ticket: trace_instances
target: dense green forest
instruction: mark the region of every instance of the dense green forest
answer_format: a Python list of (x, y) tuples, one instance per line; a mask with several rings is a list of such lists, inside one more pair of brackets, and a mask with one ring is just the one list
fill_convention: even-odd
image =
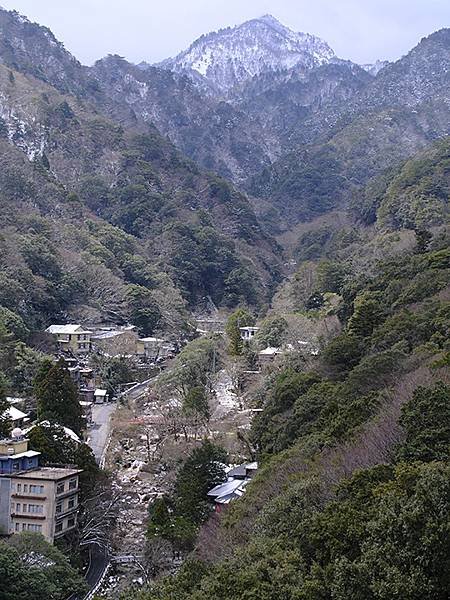
[(450, 258), (446, 239), (435, 239), (424, 247), (419, 236), (415, 249), (392, 260), (379, 262), (376, 275), (369, 280), (349, 279), (342, 288), (341, 316), (346, 328), (325, 347), (313, 373), (300, 365), (290, 364), (263, 383), (263, 412), (254, 419), (251, 435), (263, 465), (243, 499), (231, 506), (220, 521), (201, 533), (196, 550), (177, 575), (136, 596), (141, 600), (161, 598), (346, 598), (446, 598), (449, 586), (449, 455), (450, 449), (448, 359), (449, 302), (444, 290), (448, 285)]

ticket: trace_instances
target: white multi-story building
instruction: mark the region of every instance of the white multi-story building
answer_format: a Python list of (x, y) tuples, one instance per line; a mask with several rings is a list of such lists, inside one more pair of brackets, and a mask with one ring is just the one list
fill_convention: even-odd
[(75, 468), (49, 467), (39, 467), (39, 452), (28, 450), (28, 441), (22, 434), (21, 430), (15, 429), (10, 439), (0, 440), (0, 534), (11, 535), (25, 531), (40, 532), (48, 541), (52, 542), (76, 527), (77, 520), (80, 470)]

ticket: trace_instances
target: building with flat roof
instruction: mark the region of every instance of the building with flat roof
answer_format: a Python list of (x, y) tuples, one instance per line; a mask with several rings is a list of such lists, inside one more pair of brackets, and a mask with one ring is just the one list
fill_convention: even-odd
[(80, 324), (68, 324), (66, 325), (52, 325), (47, 328), (45, 332), (52, 334), (55, 338), (60, 349), (65, 352), (71, 352), (76, 355), (85, 354), (91, 351), (91, 338), (92, 332), (84, 329)]
[(259, 327), (256, 327), (247, 326), (243, 327), (239, 327), (241, 339), (245, 341), (252, 341), (259, 329)]
[(23, 435), (21, 429), (15, 429), (10, 439), (0, 440), (0, 534), (11, 535), (25, 531), (40, 532), (48, 541), (52, 542), (76, 527), (77, 520), (80, 470), (76, 468), (47, 466), (42, 468), (39, 464), (39, 452), (28, 450), (28, 440)]

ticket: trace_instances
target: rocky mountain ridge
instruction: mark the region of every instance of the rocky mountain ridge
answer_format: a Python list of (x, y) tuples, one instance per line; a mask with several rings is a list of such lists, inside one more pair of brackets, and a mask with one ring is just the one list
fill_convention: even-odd
[[(157, 67), (133, 65), (121, 57), (111, 54), (90, 68), (84, 67), (54, 39), (47, 29), (31, 23), (17, 14), (0, 11), (3, 49), (1, 59), (6, 66), (33, 75), (89, 104), (95, 112), (143, 133), (156, 128), (182, 151), (203, 167), (226, 177), (252, 193), (266, 198), (277, 207), (299, 205), (297, 214), (304, 218), (312, 212), (303, 210), (304, 191), (283, 183), (286, 178), (295, 178), (299, 171), (316, 173), (318, 157), (338, 154), (338, 164), (346, 155), (344, 180), (349, 190), (376, 175), (392, 160), (400, 161), (408, 158), (434, 140), (449, 133), (449, 30), (444, 29), (424, 39), (409, 53), (398, 61), (384, 66), (375, 77), (365, 68), (339, 59), (329, 50), (309, 52), (311, 69), (295, 67), (273, 70), (271, 61), (252, 66), (260, 73), (247, 80), (248, 70), (235, 90), (239, 92), (225, 100), (204, 91), (188, 73), (178, 73)], [(310, 40), (291, 32), (271, 17), (264, 17), (218, 33), (204, 36), (191, 46), (204, 49), (216, 40), (235, 40), (239, 48), (246, 31), (260, 42), (269, 30), (268, 47), (261, 50), (263, 57), (278, 60), (272, 44), (281, 44), (280, 60), (284, 60), (286, 44), (291, 44), (286, 56), (300, 58), (299, 43), (305, 50)], [(373, 157), (365, 150), (357, 157), (353, 148), (371, 145), (383, 151)], [(343, 187), (339, 185), (332, 204), (341, 202)], [(330, 204), (317, 202), (312, 214)]]
[(174, 58), (165, 60), (156, 66), (179, 73), (187, 74), (205, 87), (209, 87), (213, 93), (226, 95), (234, 88), (265, 72), (290, 69), (307, 70), (329, 62), (336, 57), (334, 52), (326, 42), (311, 34), (294, 32), (270, 15), (265, 15), (261, 18), (253, 19), (235, 27), (223, 29), (201, 36), (187, 49)]

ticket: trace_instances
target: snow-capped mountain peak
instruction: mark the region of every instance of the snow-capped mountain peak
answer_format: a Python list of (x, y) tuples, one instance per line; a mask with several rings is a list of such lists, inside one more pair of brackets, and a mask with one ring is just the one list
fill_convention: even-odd
[(265, 15), (259, 18), (253, 19), (235, 27), (231, 27), (201, 36), (187, 49), (174, 58), (162, 62), (158, 66), (180, 73), (188, 74), (195, 80), (202, 81), (218, 91), (224, 93), (252, 78), (265, 72), (292, 68), (309, 69), (329, 61), (335, 57), (333, 50), (321, 39), (310, 34), (294, 32), (270, 15)]

